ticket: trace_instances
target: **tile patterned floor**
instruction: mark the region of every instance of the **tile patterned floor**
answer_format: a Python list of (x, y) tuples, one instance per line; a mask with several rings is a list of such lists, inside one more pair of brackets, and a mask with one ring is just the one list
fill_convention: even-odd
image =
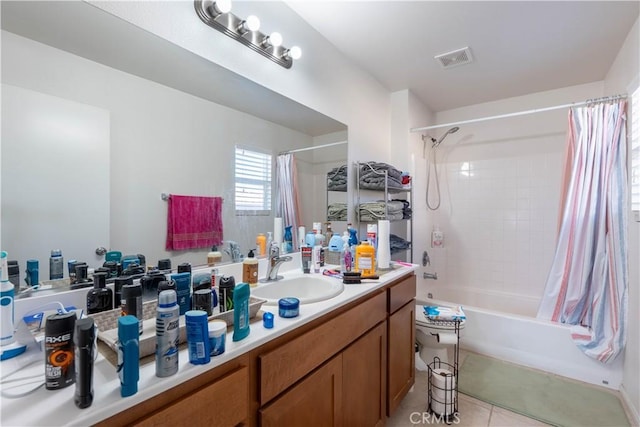
[[(519, 427), (548, 426), (538, 421), (498, 407), (460, 393), (458, 406), (459, 416), (451, 420), (451, 425), (463, 427), (469, 426), (478, 427)], [(403, 400), (393, 417), (387, 419), (386, 426), (391, 427), (398, 427), (428, 425), (446, 425), (443, 421), (436, 419), (426, 411), (427, 401), (426, 391), (427, 387), (427, 375), (425, 371), (417, 371), (416, 382), (413, 388)], [(466, 354), (462, 351), (459, 358), (461, 364)]]
[[(451, 426), (496, 427), (520, 427), (549, 426), (541, 422), (479, 400), (460, 393), (458, 397), (458, 409), (459, 415), (450, 420)], [(427, 411), (427, 394), (428, 384), (426, 366), (422, 361), (416, 359), (416, 384), (403, 400), (393, 417), (387, 419), (386, 425), (390, 427), (401, 427), (435, 425), (446, 425), (443, 420), (435, 419)], [(460, 350), (459, 362), (460, 366), (469, 352)], [(582, 383), (586, 387), (594, 387), (618, 395), (617, 392), (593, 385)], [(626, 407), (624, 408), (628, 420), (632, 419)], [(424, 371), (419, 371), (421, 364)]]

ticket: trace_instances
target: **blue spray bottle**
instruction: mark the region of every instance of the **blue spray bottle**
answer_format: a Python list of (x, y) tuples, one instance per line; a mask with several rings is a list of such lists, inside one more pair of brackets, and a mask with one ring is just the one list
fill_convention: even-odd
[(285, 228), (284, 239), (284, 245), (285, 253), (292, 253), (293, 251), (293, 243), (292, 230), (292, 226), (286, 226)]
[(355, 260), (355, 249), (359, 243), (358, 240), (357, 234), (357, 230), (349, 225), (348, 229), (350, 234), (349, 240), (349, 244), (351, 256), (352, 261)]

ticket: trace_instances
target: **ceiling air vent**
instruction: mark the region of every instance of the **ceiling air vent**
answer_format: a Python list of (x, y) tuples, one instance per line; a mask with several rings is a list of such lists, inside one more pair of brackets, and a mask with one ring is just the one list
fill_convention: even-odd
[(443, 68), (451, 68), (462, 65), (470, 63), (473, 61), (473, 58), (469, 47), (465, 47), (453, 51), (437, 55), (434, 57), (439, 63)]

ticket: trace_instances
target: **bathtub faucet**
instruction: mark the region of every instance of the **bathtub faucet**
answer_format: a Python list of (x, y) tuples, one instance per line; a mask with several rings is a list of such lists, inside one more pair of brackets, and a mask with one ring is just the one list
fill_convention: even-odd
[(431, 279), (436, 280), (438, 279), (437, 275), (437, 271), (436, 273), (430, 273), (424, 272), (423, 275), (423, 279)]

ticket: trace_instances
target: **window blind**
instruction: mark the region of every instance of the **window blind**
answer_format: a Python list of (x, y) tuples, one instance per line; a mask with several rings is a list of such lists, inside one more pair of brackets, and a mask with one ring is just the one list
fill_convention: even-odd
[(236, 213), (245, 214), (269, 214), (271, 209), (271, 194), (272, 158), (271, 154), (259, 152), (238, 147), (236, 147), (235, 154), (235, 205)]

